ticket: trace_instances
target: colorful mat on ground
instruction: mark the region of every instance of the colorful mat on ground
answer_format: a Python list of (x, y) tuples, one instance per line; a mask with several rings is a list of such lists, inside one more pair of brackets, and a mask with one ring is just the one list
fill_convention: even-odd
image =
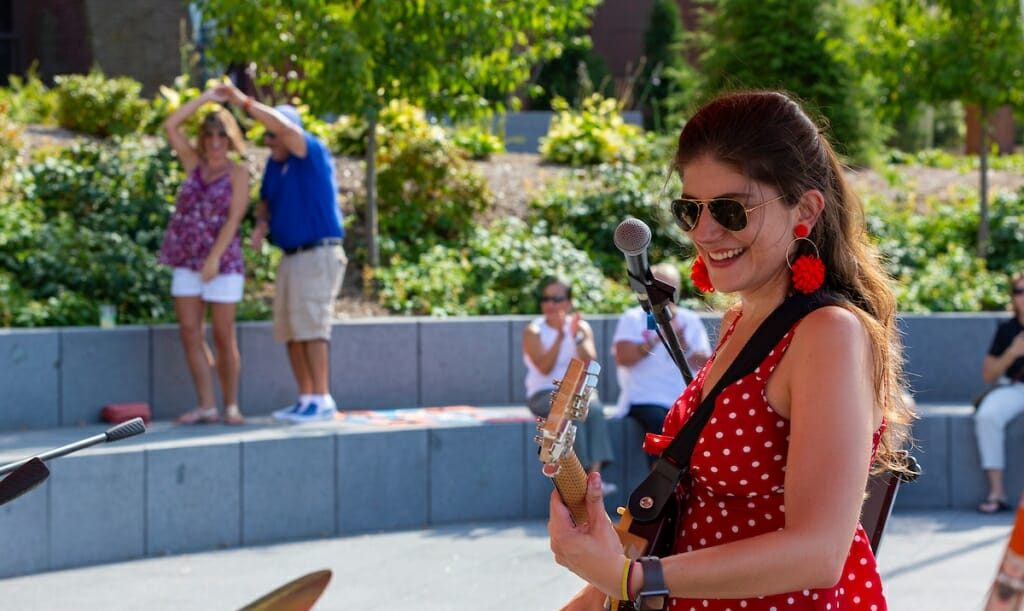
[(455, 424), (517, 422), (533, 422), (534, 418), (528, 415), (510, 414), (508, 410), (467, 406), (460, 406), (354, 411), (338, 411), (334, 417), (342, 422), (382, 426), (413, 426)]

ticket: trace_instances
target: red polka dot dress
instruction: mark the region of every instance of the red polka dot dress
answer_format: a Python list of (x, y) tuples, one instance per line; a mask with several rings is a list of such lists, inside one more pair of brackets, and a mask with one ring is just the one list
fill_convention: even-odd
[[(714, 410), (694, 449), (688, 480), (681, 503), (683, 514), (678, 522), (674, 553), (681, 553), (719, 545), (781, 529), (785, 525), (784, 480), (790, 427), (789, 422), (774, 411), (768, 403), (765, 389), (767, 380), (790, 344), (797, 322), (755, 371), (724, 389), (717, 398)], [(668, 609), (681, 611), (824, 611), (847, 610), (882, 611), (887, 609), (875, 560), (863, 527), (858, 525), (839, 583), (830, 588), (808, 590), (744, 599), (705, 599), (671, 598)], [(673, 406), (666, 419), (662, 435), (648, 435), (644, 447), (649, 452), (659, 455), (699, 405), (705, 375), (715, 359), (714, 354)], [(872, 447), (876, 449), (884, 425), (875, 433)], [(723, 342), (735, 327), (735, 320), (723, 337)]]

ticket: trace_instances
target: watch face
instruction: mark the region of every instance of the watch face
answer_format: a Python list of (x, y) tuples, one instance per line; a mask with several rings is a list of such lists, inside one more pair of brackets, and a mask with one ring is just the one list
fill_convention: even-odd
[(639, 560), (643, 568), (644, 574), (644, 583), (638, 598), (641, 609), (664, 609), (669, 593), (665, 584), (660, 559), (656, 557), (646, 556)]

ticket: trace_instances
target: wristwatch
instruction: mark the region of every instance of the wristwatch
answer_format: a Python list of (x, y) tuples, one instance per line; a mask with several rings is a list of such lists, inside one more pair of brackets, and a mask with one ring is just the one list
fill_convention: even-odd
[(582, 330), (579, 330), (574, 337), (574, 340), (576, 345), (580, 345), (585, 339), (585, 335)]
[(665, 584), (663, 572), (660, 558), (653, 556), (646, 556), (638, 559), (643, 569), (643, 584), (637, 600), (637, 608), (641, 611), (665, 610), (669, 592)]

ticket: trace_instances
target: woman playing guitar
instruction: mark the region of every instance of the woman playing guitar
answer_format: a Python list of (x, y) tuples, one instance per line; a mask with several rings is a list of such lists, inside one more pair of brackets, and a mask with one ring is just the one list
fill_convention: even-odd
[(576, 526), (557, 493), (552, 493), (549, 531), (555, 560), (588, 582), (564, 609), (597, 610), (610, 601), (619, 609), (769, 610), (886, 609), (882, 586), (869, 543), (858, 521), (870, 465), (901, 469), (895, 462), (911, 416), (902, 398), (901, 348), (896, 326), (896, 304), (886, 276), (867, 238), (862, 205), (847, 184), (842, 166), (827, 139), (796, 101), (781, 92), (759, 91), (724, 95), (700, 108), (682, 130), (673, 166), (682, 179), (682, 193), (671, 204), (672, 214), (698, 252), (692, 274), (696, 287), (735, 295), (738, 301), (724, 314), (718, 347), (668, 413), (661, 435), (649, 435), (644, 448), (658, 455), (669, 445), (767, 318), (792, 294), (825, 294), (828, 301), (793, 324), (756, 367), (722, 388), (709, 404), (713, 410), (694, 443), (688, 467), (675, 490), (676, 509), (663, 558), (636, 559), (635, 545), (626, 546), (602, 507), (600, 476), (592, 473), (587, 481), (587, 521)]

